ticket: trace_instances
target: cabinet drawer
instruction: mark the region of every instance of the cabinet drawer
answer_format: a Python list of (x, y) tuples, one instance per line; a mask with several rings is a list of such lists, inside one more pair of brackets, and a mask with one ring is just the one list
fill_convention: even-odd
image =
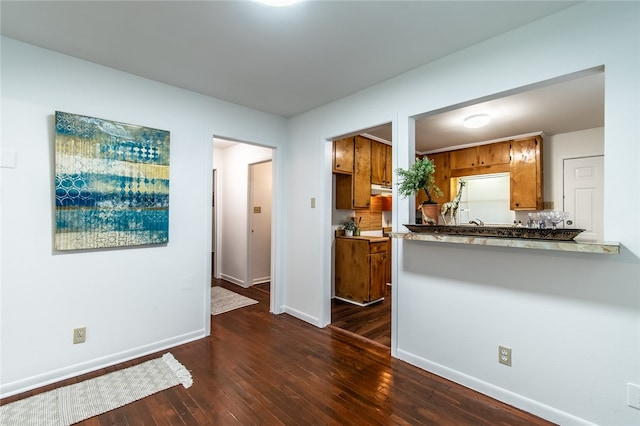
[(387, 243), (385, 242), (378, 242), (374, 243), (370, 243), (370, 252), (371, 254), (378, 253), (385, 253), (387, 250)]

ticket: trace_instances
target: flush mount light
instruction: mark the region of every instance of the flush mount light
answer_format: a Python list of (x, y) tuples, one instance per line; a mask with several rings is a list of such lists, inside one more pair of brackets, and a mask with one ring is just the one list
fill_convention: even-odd
[(281, 7), (288, 6), (300, 0), (256, 0), (262, 3), (271, 6), (277, 7)]
[(468, 128), (478, 128), (482, 127), (486, 125), (490, 122), (490, 118), (488, 114), (477, 114), (466, 117), (464, 121), (464, 126)]

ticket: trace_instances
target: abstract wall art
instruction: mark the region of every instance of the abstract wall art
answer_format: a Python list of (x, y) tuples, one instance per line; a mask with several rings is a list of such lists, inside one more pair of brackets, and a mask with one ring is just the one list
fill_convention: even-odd
[(169, 151), (170, 133), (166, 131), (57, 111), (55, 117), (55, 250), (74, 250), (164, 244), (168, 243), (169, 203)]

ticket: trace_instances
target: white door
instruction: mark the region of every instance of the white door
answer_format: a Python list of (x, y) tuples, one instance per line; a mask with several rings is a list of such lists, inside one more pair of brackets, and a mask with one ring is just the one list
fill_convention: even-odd
[(568, 159), (564, 159), (564, 183), (563, 187), (564, 203), (564, 211), (571, 213), (567, 222), (567, 227), (585, 229), (577, 238), (581, 239), (602, 240), (604, 236), (603, 229), (604, 156), (599, 156)]
[(250, 285), (267, 282), (271, 281), (271, 211), (272, 189), (272, 161), (250, 165), (250, 213), (250, 237), (249, 282)]

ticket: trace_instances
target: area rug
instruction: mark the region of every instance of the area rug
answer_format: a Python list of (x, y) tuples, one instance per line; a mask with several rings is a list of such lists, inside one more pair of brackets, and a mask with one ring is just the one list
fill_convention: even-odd
[(168, 352), (160, 358), (84, 381), (0, 406), (0, 425), (6, 426), (69, 425), (125, 405), (174, 386), (181, 384), (187, 389), (193, 382), (189, 371)]
[(211, 314), (216, 315), (247, 306), (258, 303), (258, 301), (252, 299), (218, 286), (211, 287)]

